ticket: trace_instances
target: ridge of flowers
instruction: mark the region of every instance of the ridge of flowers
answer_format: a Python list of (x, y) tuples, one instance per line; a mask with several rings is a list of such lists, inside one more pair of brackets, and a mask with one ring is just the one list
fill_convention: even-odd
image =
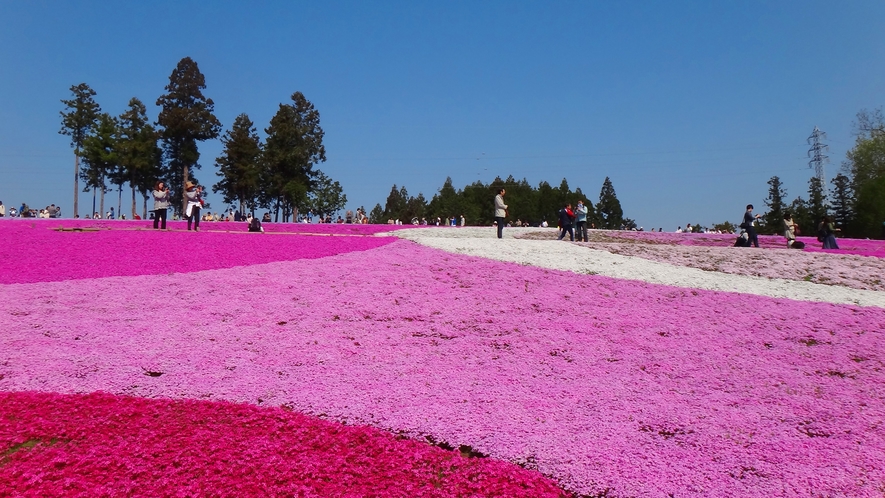
[(426, 436), (539, 470), (573, 492), (608, 496), (749, 496), (802, 495), (873, 496), (885, 481), (880, 455), (885, 453), (885, 435), (876, 430), (885, 408), (884, 310), (680, 288), (564, 272), (447, 253), (403, 240), (362, 252), (328, 257), (161, 276), (162, 293), (144, 292), (159, 281), (154, 275), (0, 286), (0, 314), (7, 322), (0, 339), (0, 390), (72, 393), (100, 390), (136, 396), (226, 400), (284, 406), (325, 418), (368, 425), (419, 438)]

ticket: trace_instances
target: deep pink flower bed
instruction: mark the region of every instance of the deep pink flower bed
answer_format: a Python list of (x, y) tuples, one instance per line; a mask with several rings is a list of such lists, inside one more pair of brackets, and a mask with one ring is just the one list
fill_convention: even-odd
[[(885, 418), (885, 310), (683, 289), (547, 270), (454, 255), (400, 241), (360, 252), (206, 271), (0, 286), (0, 391), (83, 393), (99, 390), (148, 398), (216, 399), (290, 407), (296, 411), (473, 448), (481, 453), (537, 469), (574, 492), (613, 496), (879, 496), (885, 484), (885, 433), (880, 429)], [(105, 244), (92, 248), (97, 257), (106, 258)], [(346, 237), (313, 237), (328, 242)]]
[[(320, 224), (276, 223), (271, 222), (261, 224), (266, 232), (300, 233), (313, 234), (346, 235), (370, 235), (402, 229), (418, 227), (409, 225), (368, 224), (364, 225), (350, 224)], [(114, 229), (153, 229), (153, 220), (101, 220), (79, 219), (18, 219), (0, 220), (0, 223), (25, 224), (30, 226), (67, 227)], [(248, 232), (247, 222), (200, 222), (200, 231), (209, 232)], [(167, 220), (167, 228), (174, 231), (187, 229), (187, 221), (173, 221)]]
[(324, 237), (282, 234), (236, 233), (168, 231), (125, 229), (125, 224), (136, 224), (141, 222), (104, 222), (104, 226), (112, 225), (113, 229), (77, 232), (57, 231), (55, 220), (40, 220), (41, 222), (14, 221), (0, 223), (0, 245), (7, 256), (0, 258), (0, 284), (40, 282), (115, 276), (154, 275), (187, 272), (298, 259), (312, 259), (378, 247), (396, 240), (391, 237)]
[(54, 394), (0, 392), (0, 496), (199, 496), (434, 497), (462, 496), (535, 497), (565, 496), (550, 480), (512, 464), (488, 459), (468, 458), (418, 441), (398, 439), (392, 435), (369, 427), (348, 427), (277, 408), (261, 408), (249, 405), (200, 401), (149, 400), (98, 393), (78, 396)]

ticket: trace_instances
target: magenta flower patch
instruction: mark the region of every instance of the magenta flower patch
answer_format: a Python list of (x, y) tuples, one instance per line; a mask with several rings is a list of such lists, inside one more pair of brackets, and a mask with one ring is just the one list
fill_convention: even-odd
[(150, 400), (97, 393), (83, 396), (0, 392), (0, 494), (7, 496), (331, 496), (439, 497), (458, 496), (494, 497), (565, 497), (565, 493), (538, 473), (492, 459), (470, 458), (413, 440), (401, 439), (373, 428), (345, 426), (277, 408), (261, 408), (249, 405), (199, 401)]
[(205, 230), (201, 232), (124, 229), (127, 224), (144, 224), (144, 222), (104, 222), (103, 226), (114, 225), (114, 230), (103, 229), (78, 232), (54, 230), (61, 225), (48, 220), (40, 222), (14, 221), (0, 224), (0, 244), (7, 256), (0, 258), (0, 284), (42, 282), (117, 276), (154, 275), (191, 272), (296, 259), (316, 259), (338, 254), (375, 248), (391, 242), (394, 238), (359, 236), (316, 236), (246, 232), (226, 233)]

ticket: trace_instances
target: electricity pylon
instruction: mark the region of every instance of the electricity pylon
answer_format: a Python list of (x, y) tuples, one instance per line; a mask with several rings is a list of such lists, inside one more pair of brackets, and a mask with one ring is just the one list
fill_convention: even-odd
[(815, 176), (820, 179), (822, 185), (826, 186), (825, 179), (824, 164), (829, 161), (829, 157), (822, 152), (828, 152), (828, 145), (821, 143), (821, 139), (826, 139), (826, 133), (820, 130), (816, 125), (811, 135), (807, 140), (808, 143), (811, 147), (808, 152), (808, 157), (812, 157), (809, 163), (809, 167), (815, 169)]

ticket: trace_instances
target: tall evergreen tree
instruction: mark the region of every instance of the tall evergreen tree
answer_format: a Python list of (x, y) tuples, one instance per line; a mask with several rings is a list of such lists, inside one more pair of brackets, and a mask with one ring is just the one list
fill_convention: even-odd
[(320, 215), (331, 215), (336, 213), (345, 207), (347, 202), (347, 198), (341, 186), (338, 181), (334, 181), (321, 171), (317, 169), (316, 174), (316, 185), (309, 195), (309, 200), (307, 207)]
[(559, 192), (555, 189), (546, 181), (541, 181), (538, 186), (537, 191), (537, 213), (542, 221), (547, 220), (553, 227), (557, 222), (558, 217), (557, 213), (562, 207), (559, 197)]
[(852, 223), (854, 216), (854, 205), (855, 201), (850, 179), (842, 173), (840, 173), (830, 181), (833, 185), (832, 206), (836, 224), (842, 227), (843, 233), (852, 234)]
[[(133, 218), (136, 212), (136, 192), (141, 193), (146, 204), (148, 192), (152, 190), (155, 183), (160, 177), (161, 173), (160, 168), (162, 164), (162, 151), (158, 145), (159, 135), (147, 118), (145, 105), (136, 97), (129, 100), (128, 108), (118, 118), (119, 129), (117, 143), (119, 168), (115, 174), (119, 177), (119, 183), (128, 182), (131, 189), (131, 209)], [(142, 215), (146, 215), (146, 206)]]
[(785, 211), (785, 199), (787, 195), (779, 176), (772, 176), (768, 181), (769, 188), (768, 197), (764, 202), (769, 209), (768, 212), (763, 215), (762, 220), (764, 224), (763, 229), (763, 233), (775, 233), (779, 231), (783, 224), (783, 215)]
[(60, 101), (66, 106), (66, 112), (61, 110), (62, 124), (59, 134), (71, 136), (71, 145), (74, 149), (75, 160), (74, 181), (73, 212), (75, 218), (78, 214), (78, 202), (80, 170), (80, 152), (83, 147), (83, 143), (101, 112), (100, 106), (94, 101), (95, 91), (85, 83), (71, 86), (72, 99)]
[(789, 206), (789, 210), (795, 223), (799, 226), (801, 233), (811, 235), (815, 234), (817, 224), (820, 220), (815, 221), (812, 216), (808, 207), (808, 203), (800, 196), (793, 200)]
[(118, 127), (115, 118), (106, 113), (102, 113), (98, 117), (97, 121), (90, 134), (84, 139), (81, 154), (83, 161), (79, 177), (85, 182), (85, 192), (91, 188), (99, 191), (101, 198), (99, 212), (104, 214), (104, 195), (107, 189), (106, 180), (117, 168), (119, 163), (117, 145), (117, 139)]
[(237, 203), (239, 213), (245, 213), (246, 205), (254, 215), (256, 201), (260, 190), (262, 144), (253, 123), (245, 113), (236, 117), (232, 128), (225, 133), (221, 140), (223, 147), (222, 154), (216, 159), (215, 163), (219, 170), (218, 175), (222, 177), (220, 181), (214, 185), (213, 190), (222, 193), (224, 203)]
[(291, 97), (293, 104), (280, 104), (278, 111), (271, 120), (270, 126), (265, 129), (267, 136), (263, 157), (266, 193), (263, 197), (266, 203), (274, 202), (278, 218), (281, 207), (285, 221), (293, 208), (301, 208), (305, 206), (310, 192), (314, 185), (315, 176), (313, 166), (326, 160), (323, 142), (324, 132), (320, 125), (320, 114), (301, 92), (295, 92)]
[(440, 189), (438, 193), (434, 195), (427, 207), (429, 215), (434, 218), (438, 217), (443, 218), (460, 215), (462, 210), (462, 202), (461, 195), (455, 189), (451, 177), (447, 177), (443, 185)]
[(623, 223), (624, 217), (621, 205), (617, 197), (612, 183), (609, 177), (606, 177), (600, 192), (599, 201), (596, 206), (599, 222), (599, 228), (608, 229), (620, 229)]
[(157, 120), (162, 129), (162, 136), (167, 162), (166, 176), (172, 188), (181, 188), (182, 204), (179, 208), (182, 212), (186, 203), (184, 184), (190, 180), (194, 169), (200, 168), (197, 142), (217, 138), (221, 129), (221, 124), (214, 114), (214, 102), (201, 93), (206, 87), (204, 75), (200, 72), (197, 63), (189, 57), (181, 59), (169, 78), (169, 83), (165, 88), (167, 93), (158, 98), (156, 104), (162, 108)]
[(809, 183), (809, 194), (808, 207), (810, 216), (818, 223), (823, 219), (823, 217), (828, 215), (829, 207), (826, 201), (826, 193), (823, 184), (819, 178), (815, 176), (810, 178)]
[(368, 213), (369, 223), (376, 224), (381, 224), (386, 223), (386, 219), (384, 216), (384, 211), (379, 203), (377, 203), (372, 210)]
[(406, 208), (408, 199), (407, 194), (404, 196), (405, 189), (404, 185), (401, 190), (394, 184), (391, 189), (391, 191), (386, 200), (382, 216), (385, 220), (390, 219), (400, 219)]

